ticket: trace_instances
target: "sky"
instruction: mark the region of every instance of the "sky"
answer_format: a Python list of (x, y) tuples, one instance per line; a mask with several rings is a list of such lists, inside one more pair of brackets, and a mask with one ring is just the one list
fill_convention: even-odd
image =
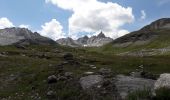
[(163, 18), (170, 17), (170, 0), (0, 0), (0, 29), (11, 27), (27, 28), (33, 31), (37, 31), (42, 35), (56, 40), (60, 38), (71, 37), (74, 39), (76, 39), (85, 35), (91, 36), (96, 35), (102, 31), (106, 34), (105, 35), (114, 39), (133, 31), (137, 30), (150, 23), (158, 19)]

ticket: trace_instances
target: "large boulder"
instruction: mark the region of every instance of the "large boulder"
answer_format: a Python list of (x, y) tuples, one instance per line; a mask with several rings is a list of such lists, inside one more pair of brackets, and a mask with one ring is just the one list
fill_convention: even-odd
[(49, 76), (47, 80), (48, 82), (48, 84), (55, 83), (57, 82), (57, 77), (54, 75), (50, 75), (52, 76)]
[(155, 89), (164, 88), (162, 87), (170, 88), (170, 74), (166, 73), (165, 74), (161, 74), (160, 77), (155, 83), (154, 89)]
[(148, 89), (152, 90), (154, 86), (155, 81), (150, 79), (138, 78), (133, 77), (129, 76), (119, 75), (117, 77), (116, 75), (115, 82), (116, 80), (115, 84), (118, 92), (122, 99), (125, 99), (128, 94), (134, 92), (142, 90)]
[(88, 76), (87, 76), (80, 78), (80, 82), (81, 86), (84, 90), (88, 89), (94, 86), (95, 85), (102, 83), (103, 81), (104, 80), (102, 75), (90, 75)]

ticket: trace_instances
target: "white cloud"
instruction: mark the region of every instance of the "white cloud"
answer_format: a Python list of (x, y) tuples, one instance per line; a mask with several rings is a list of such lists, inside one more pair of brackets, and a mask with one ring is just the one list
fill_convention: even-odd
[(2, 17), (1, 19), (0, 17), (0, 29), (9, 28), (10, 27), (14, 27), (13, 23), (7, 18), (6, 17)]
[(146, 14), (144, 10), (141, 10), (141, 18), (139, 19), (144, 20), (146, 18)]
[(41, 26), (42, 28), (42, 30), (38, 32), (42, 35), (50, 38), (51, 38), (55, 40), (60, 38), (64, 38), (65, 37), (65, 33), (63, 32), (63, 28), (61, 24), (55, 19), (53, 19), (49, 22), (46, 22), (45, 24)]
[[(46, 0), (47, 3), (51, 3), (63, 9), (68, 10), (73, 12), (72, 16), (69, 19), (69, 36), (76, 38), (78, 33), (83, 32), (95, 33), (96, 32), (100, 30), (102, 30), (105, 34), (107, 36), (114, 38), (118, 36), (119, 36), (121, 30), (124, 30), (120, 27), (124, 25), (124, 24), (133, 22), (134, 18), (134, 16), (132, 12), (132, 8), (130, 7), (125, 8), (120, 5), (116, 3), (108, 2), (106, 3), (95, 0)], [(125, 33), (125, 30), (124, 31)]]
[(30, 26), (28, 25), (22, 24), (18, 26), (21, 28), (30, 28)]

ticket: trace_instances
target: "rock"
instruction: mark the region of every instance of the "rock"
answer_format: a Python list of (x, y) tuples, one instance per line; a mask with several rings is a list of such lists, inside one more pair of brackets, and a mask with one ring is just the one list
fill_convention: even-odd
[(48, 81), (49, 84), (54, 83), (58, 82), (57, 81), (57, 77), (54, 75), (50, 75), (52, 76), (49, 76), (47, 81)]
[(141, 72), (132, 72), (129, 74), (133, 77), (140, 78), (143, 76), (141, 76)]
[(105, 75), (110, 74), (111, 73), (111, 69), (107, 68), (101, 68), (99, 71), (100, 74)]
[(170, 88), (170, 74), (166, 73), (165, 74), (161, 74), (159, 79), (155, 82), (154, 88), (155, 90), (163, 87)]
[(73, 60), (73, 55), (71, 53), (67, 53), (65, 54), (64, 54), (63, 58), (66, 60)]
[(85, 75), (90, 75), (94, 74), (94, 72), (84, 72)]
[(142, 71), (141, 73), (141, 77), (144, 78), (150, 79), (157, 80), (158, 76), (158, 75), (150, 73), (151, 72)]
[(15, 46), (16, 48), (25, 50), (27, 48), (23, 45), (17, 44)]
[(117, 77), (116, 75), (116, 80), (115, 84), (119, 94), (120, 94), (121, 98), (124, 99), (125, 99), (128, 94), (139, 90), (143, 90), (148, 89), (153, 90), (155, 81), (150, 79), (138, 78), (133, 77), (129, 76), (118, 75)]
[(47, 93), (47, 97), (50, 98), (55, 98), (56, 97), (56, 93), (53, 91), (48, 91)]
[(71, 72), (65, 72), (64, 76), (68, 78), (69, 78), (73, 77), (73, 73)]
[(62, 76), (58, 77), (58, 79), (59, 81), (63, 81), (67, 80), (67, 77), (63, 76)]
[(51, 39), (47, 38), (42, 36), (36, 32), (34, 32), (34, 33), (29, 30), (25, 28), (21, 28), (13, 27), (14, 28), (9, 28), (1, 29), (0, 32), (0, 45), (13, 45), (11, 44), (18, 45), (23, 45), (36, 44), (45, 45), (56, 44), (56, 42)]
[(99, 84), (103, 82), (103, 76), (101, 75), (90, 75), (88, 76), (87, 76), (80, 78), (80, 82), (81, 86), (84, 90), (88, 89), (94, 86), (95, 85)]

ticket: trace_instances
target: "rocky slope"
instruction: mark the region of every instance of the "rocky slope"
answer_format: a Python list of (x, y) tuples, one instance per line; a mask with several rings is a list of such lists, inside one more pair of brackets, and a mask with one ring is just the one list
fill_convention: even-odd
[(57, 44), (58, 43), (62, 45), (65, 45), (73, 47), (85, 46), (88, 47), (94, 47), (103, 46), (103, 45), (111, 42), (112, 41), (114, 40), (110, 38), (105, 36), (104, 33), (101, 32), (101, 33), (96, 36), (89, 37), (87, 36), (82, 37), (76, 40), (74, 40), (70, 38), (64, 38), (57, 40)]
[(112, 44), (115, 46), (121, 46), (125, 47), (131, 45), (142, 45), (148, 43), (154, 39), (155, 38), (161, 35), (162, 33), (160, 31), (164, 32), (165, 31), (170, 30), (170, 18), (163, 18), (161, 19), (160, 19), (151, 23), (150, 25), (145, 26), (141, 29), (137, 31), (133, 32), (132, 32), (128, 34), (113, 41)]
[(48, 38), (44, 37), (40, 35), (36, 32), (34, 33), (27, 29), (23, 28), (18, 28), (12, 27), (14, 28), (9, 28), (1, 29), (0, 32), (0, 45), (4, 45), (19, 44), (57, 44), (54, 41)]
[(132, 56), (152, 56), (165, 55), (169, 55), (170, 53), (170, 32), (170, 18), (164, 18), (157, 20), (146, 26), (137, 31), (132, 32), (119, 38), (114, 40), (110, 43), (105, 45), (101, 48), (91, 49), (94, 51), (96, 51), (104, 53), (110, 53), (123, 56), (125, 55)]

